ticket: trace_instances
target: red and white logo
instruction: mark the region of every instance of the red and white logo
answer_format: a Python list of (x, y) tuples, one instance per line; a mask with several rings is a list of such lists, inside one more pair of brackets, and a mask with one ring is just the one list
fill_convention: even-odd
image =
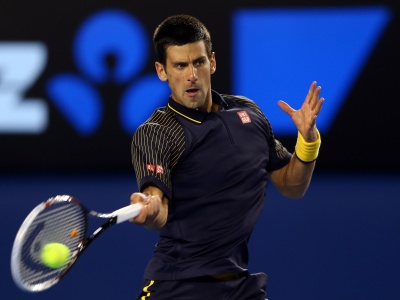
[(251, 121), (250, 117), (246, 111), (240, 111), (236, 113), (239, 115), (239, 116), (243, 124), (250, 123)]
[(164, 174), (164, 170), (162, 166), (157, 164), (157, 165), (150, 164), (146, 164), (146, 169), (156, 173), (157, 174)]
[(147, 164), (146, 167), (146, 169), (151, 171), (154, 172), (155, 170), (155, 166), (151, 164)]
[(164, 170), (162, 166), (160, 165), (156, 165), (156, 174), (164, 174)]

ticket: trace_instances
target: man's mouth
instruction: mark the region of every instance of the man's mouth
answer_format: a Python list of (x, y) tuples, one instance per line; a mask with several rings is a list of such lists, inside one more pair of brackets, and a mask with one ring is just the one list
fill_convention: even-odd
[(194, 89), (190, 89), (186, 90), (186, 93), (190, 96), (194, 96), (198, 93), (199, 89), (192, 88)]

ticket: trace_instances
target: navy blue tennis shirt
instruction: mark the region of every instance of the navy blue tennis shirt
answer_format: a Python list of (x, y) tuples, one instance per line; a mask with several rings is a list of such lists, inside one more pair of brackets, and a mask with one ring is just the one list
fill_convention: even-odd
[(172, 280), (247, 271), (248, 261), (248, 241), (257, 220), (264, 206), (266, 188), (268, 180), (268, 172), (281, 168), (289, 162), (291, 155), (274, 137), (272, 129), (267, 119), (255, 103), (244, 97), (217, 94), (214, 90), (212, 96), (213, 102), (219, 104), (218, 111), (209, 113), (187, 108), (170, 99), (167, 107), (157, 109), (149, 119), (137, 129), (133, 137), (132, 146), (132, 159), (140, 191), (149, 185), (154, 185), (161, 189), (170, 200), (168, 220), (165, 226), (160, 230), (158, 243), (143, 276), (147, 279), (162, 280)]

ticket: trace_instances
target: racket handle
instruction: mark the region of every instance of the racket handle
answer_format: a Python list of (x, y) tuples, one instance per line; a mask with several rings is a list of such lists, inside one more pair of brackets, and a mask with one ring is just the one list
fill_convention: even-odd
[(135, 217), (139, 214), (141, 210), (143, 205), (141, 203), (137, 203), (135, 204), (126, 206), (117, 210), (112, 213), (113, 215), (117, 216), (116, 224), (124, 222), (130, 219)]

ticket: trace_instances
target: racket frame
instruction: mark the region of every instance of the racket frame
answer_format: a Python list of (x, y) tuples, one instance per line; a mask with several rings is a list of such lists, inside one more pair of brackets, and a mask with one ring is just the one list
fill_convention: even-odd
[[(85, 208), (78, 199), (68, 195), (58, 195), (50, 198), (36, 206), (28, 215), (23, 222), (18, 231), (13, 245), (11, 257), (11, 269), (12, 277), (17, 286), (24, 291), (35, 292), (44, 291), (57, 283), (69, 272), (79, 257), (86, 249), (100, 234), (113, 225), (121, 223), (135, 217), (139, 214), (143, 204), (138, 203), (121, 208), (111, 213), (101, 213), (91, 210)], [(83, 239), (78, 244), (76, 250), (72, 252), (69, 260), (67, 264), (60, 268), (60, 272), (58, 276), (53, 279), (37, 284), (29, 285), (24, 282), (19, 271), (20, 267), (20, 252), (23, 246), (24, 238), (29, 228), (39, 214), (52, 205), (61, 202), (72, 202), (76, 205), (80, 206), (84, 212), (86, 229), (87, 232), (88, 215), (107, 220), (88, 236), (86, 231)]]

